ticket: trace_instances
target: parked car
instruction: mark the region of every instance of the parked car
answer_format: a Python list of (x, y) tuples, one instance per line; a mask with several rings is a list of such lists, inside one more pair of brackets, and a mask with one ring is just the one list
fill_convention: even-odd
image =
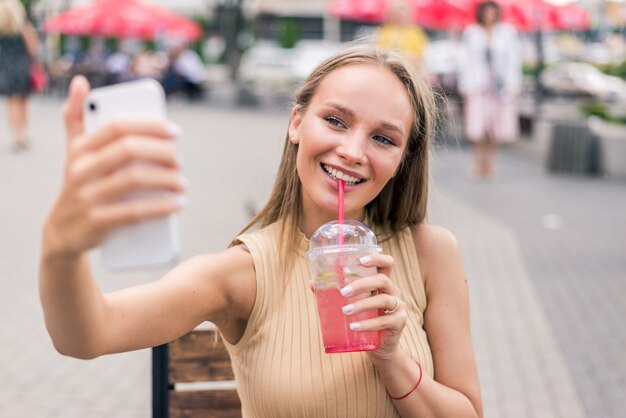
[(333, 54), (341, 48), (342, 44), (322, 41), (302, 40), (293, 48), (289, 49), (281, 48), (277, 43), (269, 41), (260, 41), (242, 55), (239, 71), (239, 79), (243, 87), (255, 95), (288, 96), (292, 95), (295, 89), (310, 73), (319, 63)]
[(562, 62), (550, 66), (543, 71), (541, 77), (542, 84), (548, 92), (557, 95), (590, 97), (601, 100), (615, 102), (626, 102), (626, 81), (618, 77), (608, 75), (602, 72), (591, 64), (579, 62)]

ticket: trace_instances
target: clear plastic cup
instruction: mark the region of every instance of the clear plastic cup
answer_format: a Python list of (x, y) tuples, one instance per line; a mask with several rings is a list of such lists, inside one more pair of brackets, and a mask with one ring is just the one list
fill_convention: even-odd
[(376, 274), (376, 267), (363, 267), (358, 260), (362, 256), (382, 251), (372, 230), (363, 223), (352, 220), (332, 221), (321, 226), (311, 237), (309, 250), (307, 254), (315, 283), (317, 305), (324, 345), (326, 353), (335, 353), (374, 350), (379, 346), (379, 332), (360, 332), (351, 330), (348, 324), (375, 317), (379, 314), (377, 310), (368, 311), (354, 315), (346, 315), (340, 310), (344, 306), (368, 296), (363, 294), (352, 297), (343, 297), (338, 290), (358, 278)]

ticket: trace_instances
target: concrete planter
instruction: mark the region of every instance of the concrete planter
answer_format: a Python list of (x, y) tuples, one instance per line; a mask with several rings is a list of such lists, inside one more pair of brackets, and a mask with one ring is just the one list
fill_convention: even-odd
[(592, 132), (599, 138), (602, 151), (602, 164), (605, 172), (608, 176), (626, 178), (626, 125), (622, 125), (609, 123), (597, 117), (591, 117), (589, 120), (589, 126)]

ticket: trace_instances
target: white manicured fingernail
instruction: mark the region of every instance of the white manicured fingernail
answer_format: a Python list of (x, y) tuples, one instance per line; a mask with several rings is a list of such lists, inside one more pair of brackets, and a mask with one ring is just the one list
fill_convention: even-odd
[(340, 290), (341, 295), (344, 296), (349, 296), (353, 291), (353, 287), (349, 285), (347, 286), (346, 286), (341, 289)]
[(341, 309), (344, 314), (348, 314), (352, 312), (354, 310), (354, 306), (351, 304), (350, 304), (342, 307)]
[(179, 179), (179, 183), (181, 187), (183, 190), (187, 190), (189, 186), (189, 182), (186, 178), (181, 176)]
[(175, 198), (175, 202), (177, 206), (177, 207), (182, 208), (186, 207), (188, 203), (188, 201), (187, 197), (183, 195), (180, 195)]
[(167, 127), (167, 131), (169, 135), (173, 138), (178, 138), (182, 136), (183, 132), (182, 128), (177, 124), (173, 123), (169, 123)]
[(357, 322), (352, 322), (354, 323), (350, 323), (349, 326), (351, 330), (357, 330), (361, 328), (361, 324)]
[(372, 261), (372, 260), (371, 256), (363, 256), (359, 258), (359, 262), (362, 264), (367, 264)]

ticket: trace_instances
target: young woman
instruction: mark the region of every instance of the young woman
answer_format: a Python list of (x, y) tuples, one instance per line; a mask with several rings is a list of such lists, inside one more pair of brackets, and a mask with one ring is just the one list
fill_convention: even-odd
[[(241, 234), (227, 251), (193, 257), (173, 269), (160, 281), (103, 295), (92, 277), (86, 253), (115, 225), (174, 212), (180, 208), (177, 199), (119, 204), (118, 197), (131, 190), (157, 188), (184, 191), (170, 139), (177, 130), (165, 124), (121, 119), (88, 136), (82, 132), (81, 105), (89, 88), (83, 78), (73, 80), (65, 112), (69, 146), (65, 184), (45, 224), (41, 266), (40, 289), (47, 327), (58, 351), (82, 359), (153, 346), (175, 339), (207, 320), (217, 324), (229, 349), (245, 417), (482, 417), (481, 397), (470, 334), (467, 284), (457, 244), (450, 232), (425, 224), (429, 145), (434, 114), (432, 93), (405, 60), (367, 46), (353, 46), (319, 65), (297, 92), (278, 175), (269, 202), (251, 224), (260, 228)], [(358, 331), (381, 331), (381, 343), (376, 351), (341, 354), (324, 354), (308, 266), (304, 256), (310, 235), (322, 224), (336, 218), (337, 177), (346, 178), (345, 205), (346, 217), (365, 221), (375, 229), (385, 252), (362, 258), (363, 265), (378, 267), (378, 274), (356, 280), (342, 290), (345, 295), (377, 293), (345, 309), (347, 316), (375, 308), (388, 313), (357, 324)], [(147, 162), (131, 173), (119, 169), (130, 161)]]
[(9, 124), (13, 141), (13, 150), (17, 152), (22, 150), (28, 146), (28, 96), (31, 92), (30, 79), (30, 68), (32, 59), (36, 58), (38, 43), (37, 36), (34, 29), (26, 20), (26, 14), (21, 2), (17, 0), (0, 0), (0, 58), (0, 96), (6, 96)]
[(495, 174), (494, 157), (498, 144), (513, 141), (518, 137), (519, 128), (517, 98), (522, 86), (521, 52), (517, 33), (512, 26), (500, 21), (500, 7), (495, 1), (483, 1), (478, 5), (476, 13), (477, 23), (467, 27), (462, 36), (462, 57), (458, 76), (458, 88), (464, 99), (465, 121), (465, 130), (467, 138), (473, 143), (474, 155), (474, 164), (470, 171), (470, 176), (474, 178), (481, 177), (493, 178)]

